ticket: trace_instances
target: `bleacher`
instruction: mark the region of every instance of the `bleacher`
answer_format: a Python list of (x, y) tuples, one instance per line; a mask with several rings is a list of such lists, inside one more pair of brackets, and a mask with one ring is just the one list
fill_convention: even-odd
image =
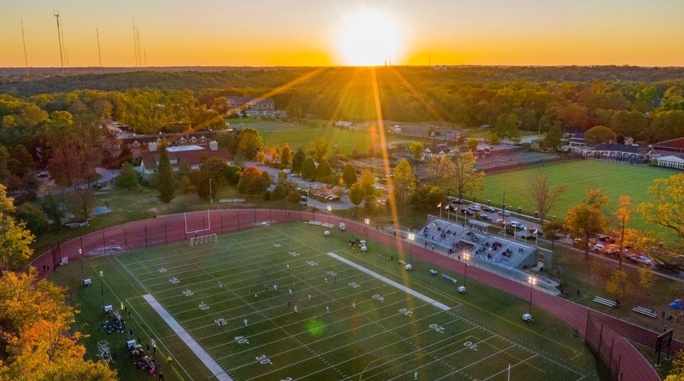
[(536, 248), (527, 244), (511, 240), (498, 236), (489, 234), (458, 223), (443, 220), (435, 217), (416, 232), (416, 236), (424, 241), (429, 245), (433, 244), (445, 251), (451, 249), (454, 254), (458, 255), (464, 250), (468, 250), (474, 258), (512, 268), (520, 268), (525, 264), (536, 263), (535, 253)]

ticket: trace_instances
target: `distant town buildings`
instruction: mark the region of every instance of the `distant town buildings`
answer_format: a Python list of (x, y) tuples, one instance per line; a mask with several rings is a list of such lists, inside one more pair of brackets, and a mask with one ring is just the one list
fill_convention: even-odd
[(271, 111), (275, 110), (275, 104), (273, 99), (271, 98), (262, 99), (257, 97), (250, 97), (231, 96), (227, 97), (228, 103), (229, 108), (234, 109), (245, 109), (248, 111)]
[[(230, 162), (232, 156), (226, 147), (219, 147), (217, 142), (211, 141), (208, 146), (192, 145), (169, 146), (167, 149), (170, 159), (170, 163), (174, 171), (178, 171), (179, 167), (183, 163), (187, 164), (192, 170), (201, 170), (202, 160), (212, 158), (220, 158)], [(148, 151), (142, 154), (142, 158), (139, 168), (139, 172), (146, 178), (154, 177), (158, 168), (159, 162), (159, 153), (156, 141), (148, 144)]]

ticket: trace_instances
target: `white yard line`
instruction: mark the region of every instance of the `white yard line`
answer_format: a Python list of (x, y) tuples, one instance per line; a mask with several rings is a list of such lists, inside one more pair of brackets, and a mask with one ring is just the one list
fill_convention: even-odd
[(451, 308), (437, 301), (411, 289), (389, 279), (364, 267), (346, 259), (332, 252), (328, 252), (327, 255), (340, 261), (384, 282), (404, 291), (409, 294), (437, 307), (445, 311)]
[(219, 381), (233, 381), (232, 379), (206, 352), (182, 327), (166, 310), (150, 293), (142, 296), (158, 314), (198, 357)]

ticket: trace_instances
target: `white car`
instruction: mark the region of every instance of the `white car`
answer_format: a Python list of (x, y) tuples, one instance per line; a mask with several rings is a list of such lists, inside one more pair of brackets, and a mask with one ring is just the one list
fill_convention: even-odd
[(474, 203), (469, 206), (468, 209), (475, 211), (480, 211), (481, 209), (481, 205), (479, 204)]

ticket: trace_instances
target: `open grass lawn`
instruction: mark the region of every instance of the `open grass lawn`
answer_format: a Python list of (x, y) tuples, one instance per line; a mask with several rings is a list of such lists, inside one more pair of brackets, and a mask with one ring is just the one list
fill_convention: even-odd
[(106, 340), (117, 354), (116, 366), (123, 380), (146, 379), (133, 365), (134, 360), (123, 349), (124, 333), (106, 333), (98, 329), (107, 317), (100, 311), (103, 304), (119, 309), (122, 302), (131, 314), (124, 313), (127, 329), (133, 329), (133, 338), (142, 340), (143, 348), (154, 339), (159, 360), (171, 355), (173, 362), (160, 361), (166, 380), (229, 379), (237, 380), (407, 380), (417, 371), (421, 380), (506, 380), (508, 365), (512, 366), (510, 380), (596, 380), (595, 360), (568, 326), (537, 309), (532, 324), (523, 323), (519, 317), (528, 310), (528, 303), (469, 280), (467, 296), (456, 293), (456, 288), (463, 280), (461, 275), (448, 274), (458, 279), (457, 285), (429, 273), (427, 264), (414, 260), (415, 271), (407, 272), (398, 263), (401, 254), (371, 242), (368, 254), (352, 253), (347, 242), (355, 233), (334, 230), (332, 236), (324, 239), (321, 227), (295, 222), (219, 236), (218, 242), (191, 247), (186, 243), (85, 260), (83, 267), (84, 276), (93, 279), (92, 287), (80, 287), (81, 269), (76, 262), (52, 274), (53, 281), (70, 287), (70, 298), (81, 310), (76, 326), (92, 336), (86, 340), (87, 356), (93, 359), (98, 341)]
[[(478, 194), (477, 201), (484, 202), (491, 200), (493, 206), (501, 207), (504, 188), (507, 208), (514, 211), (521, 206), (524, 214), (534, 214), (534, 209), (530, 201), (527, 197), (528, 179), (538, 173), (543, 172), (548, 173), (554, 185), (563, 182), (568, 183), (569, 191), (563, 201), (558, 203), (549, 214), (563, 218), (569, 209), (586, 196), (586, 192), (591, 189), (601, 189), (610, 197), (610, 204), (607, 210), (613, 211), (621, 195), (630, 195), (634, 205), (647, 201), (647, 190), (654, 179), (668, 177), (679, 172), (667, 169), (637, 165), (629, 165), (590, 160), (581, 160), (572, 162), (556, 164), (489, 175), (485, 176), (485, 189)], [(639, 228), (645, 228), (646, 224), (637, 213), (634, 213), (635, 220), (634, 227)]]

